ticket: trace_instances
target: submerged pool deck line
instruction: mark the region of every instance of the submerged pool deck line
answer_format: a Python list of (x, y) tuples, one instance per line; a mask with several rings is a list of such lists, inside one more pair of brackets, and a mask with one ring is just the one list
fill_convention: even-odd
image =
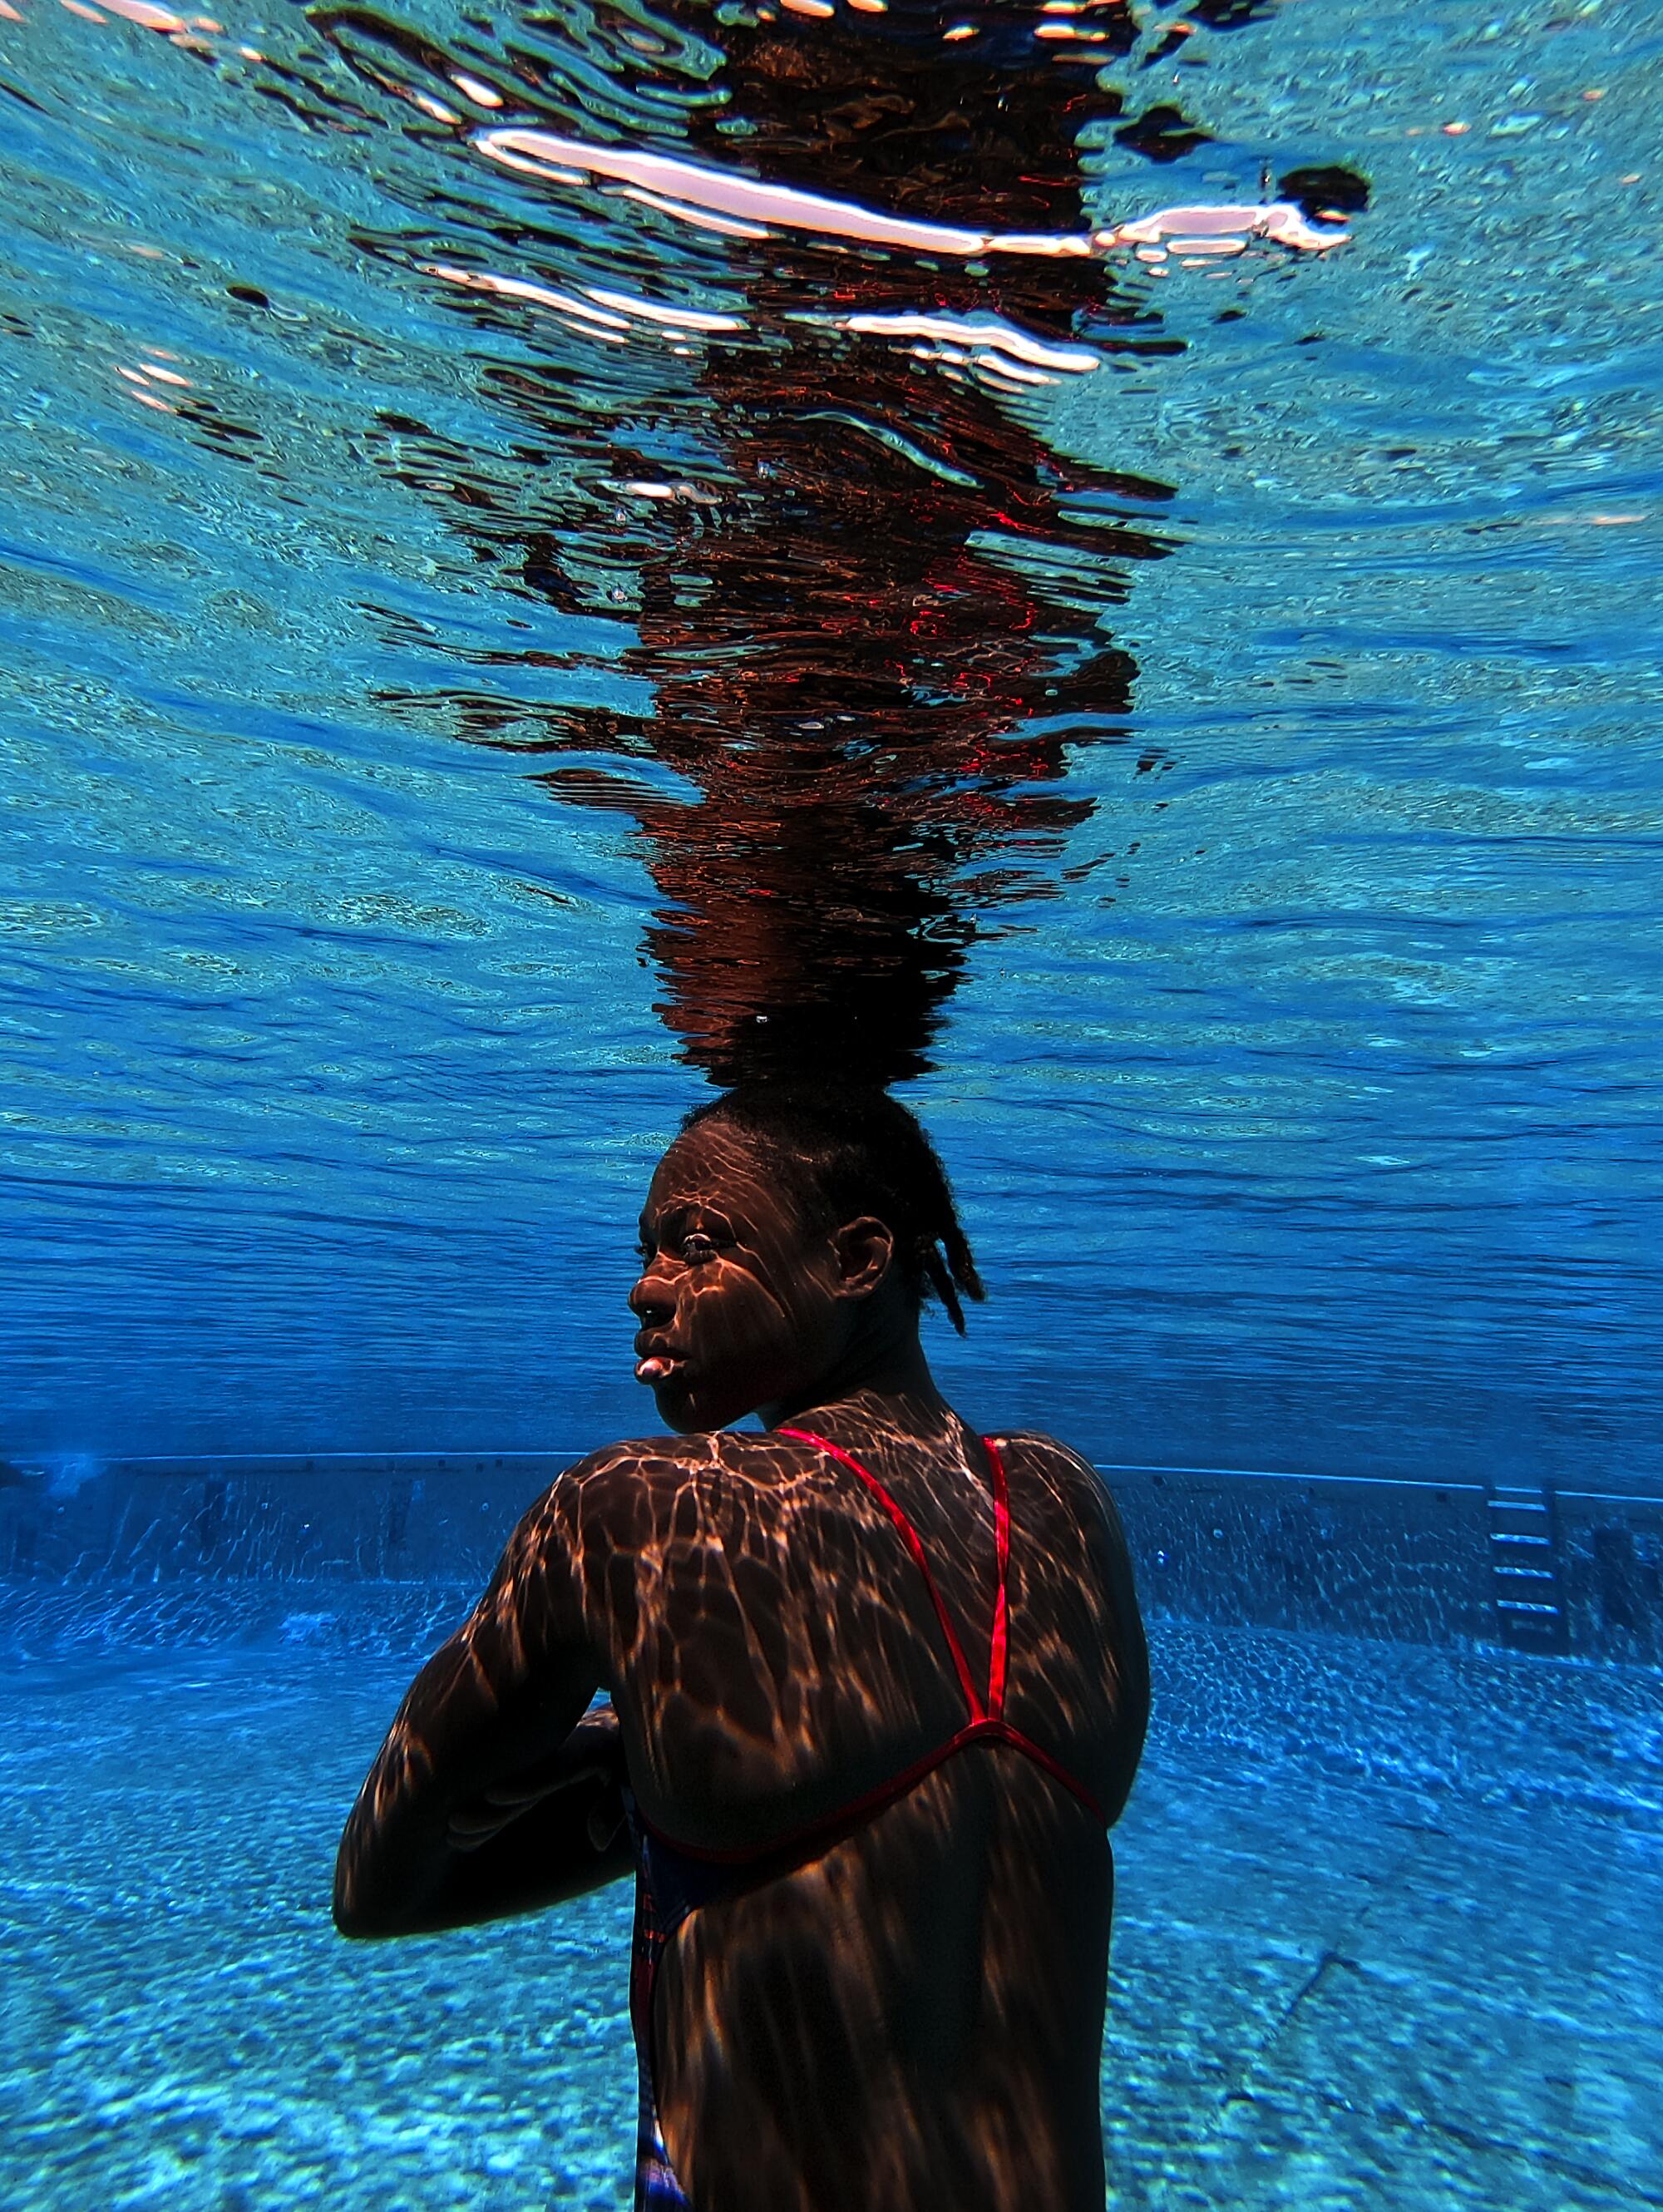
[[(1138, 1541), (1217, 1558), (1218, 1620), (1202, 1620), (1200, 1567), (1184, 1570), (1175, 1618), (1145, 1557), (1158, 1698), (1148, 1758), (1116, 1842), (1120, 1890), (1102, 2106), (1114, 2204), (1187, 2212), (1293, 2206), (1535, 2212), (1663, 2203), (1663, 1672), (1651, 1665), (1537, 1656), (1449, 1634), (1433, 1642), (1246, 1624), (1221, 1558), (1254, 1529), (1306, 1528), (1338, 1613), (1369, 1585), (1412, 1583), (1415, 1562), (1365, 1555), (1330, 1508), (1236, 1477), (1235, 1524), (1218, 1517), (1217, 1486), (1170, 1477), (1165, 1532), (1146, 1524)], [(200, 1471), (168, 1486), (182, 1521), (95, 1495), (27, 1502), (35, 1524), (113, 1512), (132, 1573), (108, 1549), (78, 1578), (31, 1573), (15, 1553), (26, 1504), (10, 1493), (12, 1551), (0, 1595), (8, 1727), (0, 1745), (0, 2201), (16, 2212), (158, 2206), (192, 2212), (425, 2212), (627, 2205), (634, 2070), (625, 2010), (628, 1897), (622, 1887), (560, 1913), (462, 1936), (376, 1948), (341, 1944), (328, 1921), (328, 1881), (339, 1821), (410, 1668), (467, 1601), (462, 1581), (342, 1574), (283, 1575), (234, 1517), (209, 1529), (222, 1571), (181, 1572), (203, 1534)], [(1631, 1500), (1617, 1609), (1650, 1589), (1656, 1505)], [(1264, 1547), (1260, 1582), (1280, 1603), (1292, 1584), (1290, 1545)]]

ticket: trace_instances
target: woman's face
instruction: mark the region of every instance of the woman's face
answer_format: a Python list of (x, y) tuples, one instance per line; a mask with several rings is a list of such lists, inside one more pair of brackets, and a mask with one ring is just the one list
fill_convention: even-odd
[(817, 1381), (832, 1369), (847, 1344), (857, 1311), (837, 1237), (807, 1229), (780, 1176), (747, 1134), (717, 1117), (700, 1124), (671, 1144), (654, 1174), (640, 1225), (644, 1269), (628, 1299), (640, 1325), (635, 1340), (637, 1377), (652, 1387), (660, 1417), (677, 1431), (714, 1430), (760, 1408), (812, 1402)]

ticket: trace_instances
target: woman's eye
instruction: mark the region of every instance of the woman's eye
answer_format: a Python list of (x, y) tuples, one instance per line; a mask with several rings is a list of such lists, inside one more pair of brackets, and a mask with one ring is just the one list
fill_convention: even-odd
[(695, 1231), (671, 1237), (659, 1243), (643, 1237), (637, 1241), (636, 1250), (642, 1268), (650, 1268), (661, 1258), (666, 1256), (680, 1265), (702, 1265), (715, 1257), (718, 1250), (717, 1240), (706, 1233)]

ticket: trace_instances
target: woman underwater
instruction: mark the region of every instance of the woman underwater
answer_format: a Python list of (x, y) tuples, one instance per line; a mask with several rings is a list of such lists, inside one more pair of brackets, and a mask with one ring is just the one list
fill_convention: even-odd
[(883, 1092), (745, 1085), (696, 1109), (656, 1169), (643, 1217), (635, 1369), (675, 1436), (615, 1444), (566, 1471), (525, 1517), (471, 1617), (416, 1678), (361, 1793), (339, 1847), (334, 1911), (343, 1933), (364, 1938), (430, 1931), (553, 1905), (634, 1870), (638, 1883), (631, 2007), (643, 2086), (635, 2204), (743, 2212), (1100, 2212), (1105, 2198), (1098, 2089), (1113, 1888), (1108, 1832), (1130, 1790), (1148, 1717), (1148, 1665), (1125, 1543), (1112, 1503), (1088, 1464), (1047, 1437), (975, 1437), (936, 1389), (919, 1337), (920, 1301), (933, 1291), (962, 1329), (961, 1295), (983, 1295), (941, 1165), (917, 1121)]

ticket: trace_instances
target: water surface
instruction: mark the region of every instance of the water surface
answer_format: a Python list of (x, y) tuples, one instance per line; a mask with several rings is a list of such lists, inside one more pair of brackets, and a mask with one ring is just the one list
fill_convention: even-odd
[[(945, 1369), (974, 1416), (1057, 1426), (1102, 1458), (1399, 1472), (1655, 1472), (1658, 705), (1655, 27), (1643, 7), (1211, 5), (1184, 16), (1004, 9), (326, 9), (207, 17), (21, 0), (0, 20), (6, 739), (8, 1451), (569, 1444), (640, 1424), (621, 1314), (634, 1206), (655, 1147), (710, 1074), (784, 1060), (903, 1077), (950, 1156), (994, 1297)], [(1288, 198), (1343, 247), (1070, 251), (1152, 210)], [(735, 178), (865, 210), (860, 221), (735, 197)]]

